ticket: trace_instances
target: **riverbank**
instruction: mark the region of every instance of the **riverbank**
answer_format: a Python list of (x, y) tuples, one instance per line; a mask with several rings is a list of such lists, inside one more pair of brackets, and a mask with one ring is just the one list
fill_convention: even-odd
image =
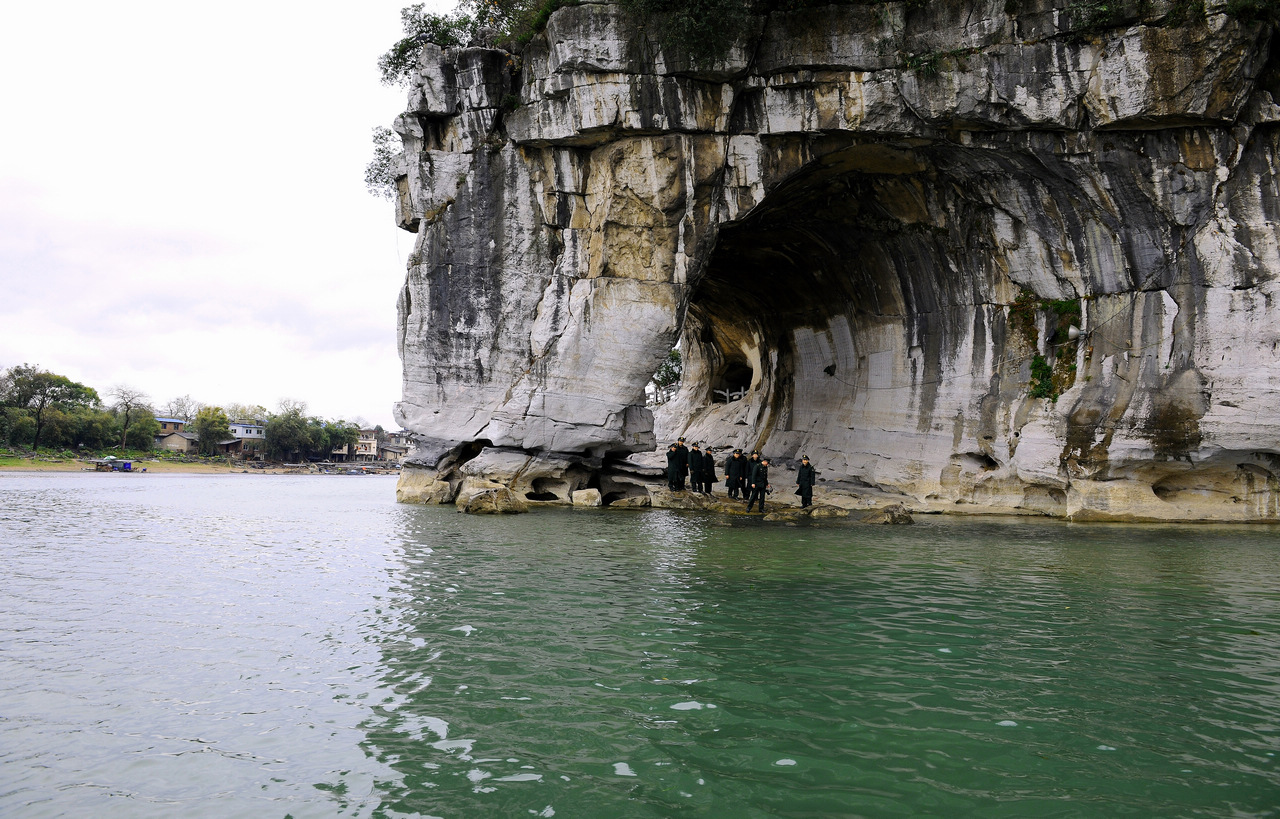
[[(170, 474), (265, 474), (277, 475), (292, 474), (309, 474), (311, 470), (300, 467), (271, 466), (259, 468), (241, 464), (229, 464), (225, 461), (209, 463), (159, 460), (132, 460), (133, 471), (140, 472)], [(0, 473), (56, 473), (92, 471), (92, 461), (77, 459), (11, 458), (0, 458)]]

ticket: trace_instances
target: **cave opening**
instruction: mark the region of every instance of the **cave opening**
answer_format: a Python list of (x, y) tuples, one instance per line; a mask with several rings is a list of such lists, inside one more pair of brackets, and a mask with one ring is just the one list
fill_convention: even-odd
[(744, 357), (739, 356), (725, 361), (711, 381), (711, 393), (710, 400), (714, 403), (728, 403), (742, 399), (750, 388), (754, 378), (754, 370)]
[(943, 141), (926, 144), (857, 143), (830, 150), (779, 185), (739, 221), (723, 225), (689, 302), (681, 343), (687, 348), (685, 378), (693, 395), (704, 396), (700, 412), (731, 413), (725, 390), (762, 408), (753, 418), (757, 434), (798, 432), (780, 447), (794, 450), (804, 443), (803, 432), (836, 426), (857, 433), (867, 424), (869, 402), (879, 402), (878, 413), (912, 412), (927, 419), (943, 363), (965, 340), (983, 344), (1004, 327), (990, 321), (1007, 294), (1008, 268), (999, 255), (1024, 224), (1001, 207), (1001, 194), (1041, 193), (1057, 181), (1027, 157)]

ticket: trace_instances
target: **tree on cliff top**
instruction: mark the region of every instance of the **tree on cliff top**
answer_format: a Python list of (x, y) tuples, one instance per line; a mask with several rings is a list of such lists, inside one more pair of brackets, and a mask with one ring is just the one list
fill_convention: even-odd
[(460, 0), (453, 11), (445, 14), (427, 13), (422, 3), (409, 6), (401, 10), (401, 21), (405, 36), (379, 58), (378, 66), (383, 84), (407, 86), (423, 44), (429, 42), (446, 48), (472, 46), (499, 46), (517, 48), (543, 29), (551, 13), (564, 6), (577, 4), (580, 0)]

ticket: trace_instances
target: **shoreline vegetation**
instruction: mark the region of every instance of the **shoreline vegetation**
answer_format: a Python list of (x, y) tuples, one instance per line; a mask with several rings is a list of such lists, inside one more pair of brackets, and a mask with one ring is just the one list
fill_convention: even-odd
[[(122, 461), (129, 461), (134, 465), (131, 473), (102, 473), (107, 474), (141, 474), (145, 468), (147, 474), (230, 474), (285, 475), (334, 474), (361, 469), (361, 464), (301, 465), (269, 464), (260, 466), (223, 459), (205, 462), (139, 458), (118, 458)], [(16, 457), (0, 456), (0, 474), (63, 473), (93, 472), (96, 459), (86, 458), (74, 458)], [(397, 470), (369, 469), (370, 474), (397, 475)]]

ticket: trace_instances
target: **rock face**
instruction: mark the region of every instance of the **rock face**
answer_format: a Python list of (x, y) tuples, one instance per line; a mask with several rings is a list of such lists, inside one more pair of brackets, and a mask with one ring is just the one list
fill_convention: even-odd
[[(776, 485), (803, 452), (816, 464), (824, 497), (867, 492), (896, 496), (913, 511), (1019, 511), (1085, 519), (1277, 520), (1280, 515), (1280, 324), (1275, 303), (1280, 262), (1280, 68), (1269, 25), (1241, 21), (1210, 0), (1205, 17), (1174, 24), (1175, 2), (1150, 2), (1109, 29), (1089, 30), (1069, 0), (841, 4), (765, 16), (721, 60), (707, 66), (660, 50), (618, 5), (590, 2), (560, 9), (520, 56), (488, 49), (424, 50), (407, 112), (396, 121), (405, 146), (397, 218), (419, 237), (398, 306), (405, 395), (397, 419), (421, 438), (401, 480), (401, 499), (452, 502), (467, 492), (501, 484), (530, 499), (569, 502), (572, 491), (599, 488), (604, 503), (644, 496), (661, 481), (661, 460), (636, 456), (679, 434), (716, 445), (760, 448), (775, 459)], [(679, 395), (653, 413), (644, 407), (645, 385), (677, 341), (686, 364)]]

